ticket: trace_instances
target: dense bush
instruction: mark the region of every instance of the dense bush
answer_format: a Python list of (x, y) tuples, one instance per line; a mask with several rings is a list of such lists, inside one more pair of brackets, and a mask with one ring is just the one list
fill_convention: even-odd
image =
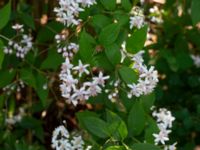
[(2, 150), (41, 150), (45, 149), (68, 150), (84, 149), (129, 150), (173, 150), (177, 149), (186, 150), (191, 150), (200, 144), (200, 122), (199, 118), (200, 110), (200, 97), (199, 92), (200, 80), (199, 76), (200, 58), (198, 51), (200, 47), (199, 17), (200, 5), (200, 0), (140, 0), (89, 0), (29, 1), (0, 1), (0, 93), (0, 146)]

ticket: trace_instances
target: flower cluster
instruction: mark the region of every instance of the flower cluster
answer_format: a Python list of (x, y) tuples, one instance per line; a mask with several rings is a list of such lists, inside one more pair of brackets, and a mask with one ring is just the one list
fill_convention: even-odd
[(149, 14), (149, 17), (150, 21), (154, 23), (158, 23), (159, 24), (163, 22), (162, 18), (162, 14), (163, 10), (161, 10), (156, 6), (155, 6), (149, 9), (150, 16)]
[(3, 88), (3, 91), (7, 93), (7, 95), (10, 95), (13, 91), (17, 90), (15, 91), (20, 92), (22, 88), (26, 87), (25, 86), (24, 82), (21, 80), (14, 82), (8, 85)]
[(57, 42), (56, 48), (57, 46), (57, 51), (58, 53), (62, 53), (63, 57), (67, 57), (71, 58), (73, 57), (75, 53), (77, 53), (79, 49), (79, 45), (75, 44), (76, 43), (71, 43), (67, 44), (69, 46), (66, 46), (66, 36), (65, 34), (58, 34), (55, 36), (56, 44)]
[(77, 105), (79, 101), (86, 100), (90, 97), (92, 96), (96, 96), (100, 93), (102, 92), (102, 87), (106, 86), (105, 85), (105, 80), (109, 79), (109, 76), (103, 76), (103, 72), (99, 72), (98, 76), (96, 76), (92, 77), (92, 81), (86, 81), (82, 83), (81, 82), (80, 78), (86, 75), (86, 76), (90, 74), (90, 72), (87, 68), (89, 67), (89, 64), (83, 64), (80, 59), (79, 62), (80, 63), (76, 66), (73, 66), (70, 61), (67, 57), (65, 61), (62, 65), (62, 69), (59, 77), (62, 82), (61, 86), (60, 84), (61, 93), (62, 91), (62, 96), (67, 99), (67, 101), (72, 103), (76, 106)]
[(119, 87), (118, 87), (120, 84), (120, 80), (118, 80), (114, 82), (112, 80), (112, 83), (111, 81), (109, 85), (113, 87), (110, 89), (106, 89), (105, 92), (108, 93), (108, 99), (112, 101), (112, 102), (116, 102), (116, 100), (118, 97), (119, 91)]
[(68, 27), (72, 25), (78, 25), (80, 22), (82, 20), (78, 18), (80, 12), (84, 11), (83, 7), (89, 7), (97, 2), (94, 0), (63, 0), (59, 0), (59, 7), (56, 7), (54, 10), (55, 13), (56, 11), (56, 16), (58, 17), (58, 21), (62, 22), (63, 24), (68, 26)]
[(164, 108), (160, 108), (159, 111), (153, 111), (152, 116), (156, 118), (158, 127), (159, 128), (159, 132), (158, 134), (154, 133), (153, 136), (155, 137), (155, 141), (154, 139), (156, 145), (158, 145), (160, 143), (165, 146), (164, 150), (176, 150), (176, 146), (175, 148), (176, 143), (175, 143), (172, 145), (165, 145), (165, 142), (169, 140), (169, 133), (171, 133), (172, 124), (175, 119), (172, 115), (170, 111)]
[(20, 107), (22, 108), (19, 108), (19, 113), (18, 114), (5, 119), (6, 124), (12, 125), (16, 124), (16, 123), (21, 121), (22, 118), (25, 114), (24, 108)]
[(15, 31), (16, 29), (17, 35), (14, 39), (10, 40), (9, 40), (8, 44), (9, 45), (4, 47), (4, 53), (7, 54), (13, 54), (15, 50), (16, 57), (23, 58), (24, 58), (27, 53), (31, 50), (33, 45), (32, 41), (32, 37), (29, 35), (24, 33), (23, 25), (21, 25), (17, 24), (12, 26), (12, 27)]
[(142, 28), (145, 24), (145, 18), (143, 14), (143, 11), (138, 7), (134, 7), (131, 12), (130, 20), (129, 24), (130, 22), (130, 28), (131, 30), (134, 26), (135, 27), (139, 29)]
[(132, 57), (132, 61), (134, 61), (134, 64), (132, 68), (137, 70), (139, 74), (138, 84), (137, 82), (137, 84), (133, 83), (134, 84), (128, 84), (128, 86), (131, 90), (128, 95), (129, 99), (130, 98), (133, 96), (139, 97), (139, 96), (148, 94), (152, 92), (156, 86), (158, 82), (158, 74), (156, 70), (155, 70), (153, 66), (152, 66), (148, 69), (146, 65), (143, 64), (144, 60), (143, 61), (142, 55), (144, 52), (145, 51), (141, 51), (139, 52), (133, 56)]
[(57, 150), (90, 150), (91, 148), (91, 146), (85, 146), (85, 144), (82, 138), (82, 136), (78, 135), (70, 135), (69, 131), (62, 125), (58, 127), (53, 131), (52, 140), (52, 148), (56, 149)]
[(197, 68), (200, 68), (200, 56), (198, 55), (191, 55), (192, 60), (193, 58), (194, 63)]

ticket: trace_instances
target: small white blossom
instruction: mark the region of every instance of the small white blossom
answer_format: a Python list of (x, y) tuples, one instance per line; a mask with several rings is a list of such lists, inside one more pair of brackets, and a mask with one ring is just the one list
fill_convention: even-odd
[(200, 68), (200, 56), (198, 55), (191, 55), (192, 60), (193, 58), (194, 63), (197, 68)]
[(139, 29), (143, 27), (144, 25), (144, 16), (131, 16), (130, 19), (130, 28), (131, 30), (134, 26), (135, 27)]
[(83, 73), (86, 73), (88, 76), (89, 72), (87, 69), (87, 68), (89, 65), (88, 64), (84, 65), (82, 63), (80, 59), (79, 62), (78, 66), (74, 67), (73, 69), (78, 71), (79, 75), (79, 77), (81, 77)]

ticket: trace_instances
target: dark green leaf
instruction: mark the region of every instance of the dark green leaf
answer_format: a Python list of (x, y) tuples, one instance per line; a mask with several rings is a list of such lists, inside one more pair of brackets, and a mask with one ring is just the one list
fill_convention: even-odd
[(102, 120), (96, 117), (90, 116), (88, 116), (81, 119), (84, 119), (84, 126), (86, 127), (86, 131), (87, 130), (93, 134), (94, 135), (100, 138), (107, 138), (109, 135), (108, 127), (105, 121)]
[(143, 130), (145, 126), (146, 119), (144, 110), (141, 103), (139, 102), (141, 101), (136, 100), (132, 107), (130, 112), (128, 116), (128, 129), (131, 135), (139, 135)]
[(195, 25), (200, 21), (200, 14), (199, 16), (200, 10), (200, 1), (198, 0), (192, 0), (191, 11), (191, 15), (194, 26)]
[(100, 0), (100, 1), (107, 10), (114, 10), (116, 6), (116, 0)]
[(136, 72), (132, 69), (126, 66), (122, 66), (119, 70), (119, 73), (123, 81), (127, 83), (127, 84), (134, 83), (138, 80), (138, 76)]
[(129, 1), (131, 0), (121, 0), (122, 7), (127, 11), (129, 12), (131, 10), (132, 6), (131, 2)]
[(6, 25), (8, 22), (10, 18), (11, 10), (11, 3), (9, 0), (8, 4), (7, 4), (1, 9), (0, 10), (0, 29), (1, 29), (6, 26)]
[(143, 105), (144, 108), (146, 112), (149, 112), (151, 107), (153, 106), (155, 99), (155, 93), (153, 92), (150, 94), (141, 96), (140, 100)]
[(12, 70), (8, 71), (10, 70), (4, 70), (0, 71), (0, 78), (1, 76), (0, 84), (0, 88), (2, 88), (11, 83), (14, 78), (16, 74), (16, 71)]
[(4, 46), (2, 41), (0, 39), (0, 70), (2, 68), (2, 64), (4, 59), (4, 55), (5, 55), (3, 51), (3, 46)]
[(20, 70), (20, 78), (28, 85), (34, 88), (36, 88), (36, 83), (35, 76), (33, 74), (32, 70), (28, 68), (24, 68)]
[(105, 49), (105, 51), (106, 55), (109, 60), (114, 66), (120, 63), (121, 58), (120, 47), (118, 45), (114, 44), (113, 45), (107, 46)]
[(36, 38), (38, 42), (43, 42), (50, 41), (54, 40), (54, 36), (58, 33), (64, 28), (63, 24), (62, 24), (58, 22), (53, 21), (49, 23), (40, 29), (37, 35), (37, 38)]
[(81, 34), (80, 36), (79, 45), (80, 46), (79, 50), (80, 48), (79, 52), (82, 59), (83, 60), (85, 61), (83, 62), (88, 62), (90, 63), (93, 59), (95, 50), (94, 46), (96, 42), (94, 38), (84, 30)]
[(138, 30), (134, 31), (130, 37), (128, 37), (127, 42), (127, 46), (126, 44), (127, 51), (134, 54), (141, 50), (144, 46), (144, 44), (146, 40), (147, 30), (147, 26), (145, 26), (140, 29), (136, 29)]
[(101, 34), (100, 32), (99, 39), (100, 43), (104, 46), (107, 46), (113, 43), (117, 38), (119, 34), (120, 30), (120, 26), (118, 24), (114, 23), (112, 24), (111, 24), (102, 29)]
[(48, 106), (47, 105), (48, 88), (47, 85), (47, 79), (44, 75), (40, 74), (37, 74), (36, 79), (36, 86), (37, 84), (36, 89), (36, 91), (40, 99), (43, 106), (44, 107)]
[(21, 19), (24, 23), (25, 24), (29, 27), (33, 29), (35, 29), (35, 25), (33, 16), (30, 15), (26, 13), (20, 13), (19, 15)]
[(41, 69), (50, 69), (57, 70), (57, 69), (64, 61), (63, 57), (62, 57), (60, 53), (59, 55), (55, 49), (49, 49), (47, 58), (43, 61), (41, 65)]
[(131, 146), (133, 150), (161, 150), (159, 147), (151, 144), (146, 144), (148, 143), (144, 144), (134, 144)]

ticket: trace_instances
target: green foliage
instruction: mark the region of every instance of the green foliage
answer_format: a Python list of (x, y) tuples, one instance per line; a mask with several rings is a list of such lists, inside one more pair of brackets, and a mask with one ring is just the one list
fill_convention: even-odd
[(4, 7), (0, 9), (0, 17), (1, 15), (0, 22), (0, 29), (4, 28), (9, 21), (11, 13), (11, 2), (9, 1)]
[(194, 26), (195, 25), (199, 22), (200, 22), (200, 16), (197, 14), (199, 14), (200, 6), (200, 1), (198, 0), (192, 0), (191, 9), (191, 15)]
[(144, 44), (146, 40), (147, 30), (147, 26), (146, 26), (142, 27), (142, 28), (132, 32), (134, 33), (130, 35), (132, 36), (128, 37), (127, 42), (127, 51), (134, 54), (141, 50), (144, 46)]

